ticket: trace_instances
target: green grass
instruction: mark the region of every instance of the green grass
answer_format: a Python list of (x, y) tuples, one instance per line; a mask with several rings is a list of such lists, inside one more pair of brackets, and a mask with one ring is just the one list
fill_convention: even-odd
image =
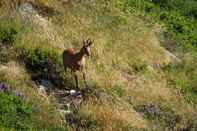
[(2, 19), (0, 22), (0, 43), (3, 44), (13, 44), (16, 38), (16, 36), (20, 30), (20, 25), (17, 25), (19, 24), (13, 21), (8, 19), (9, 20)]
[(197, 2), (193, 0), (176, 0), (172, 1), (168, 0), (151, 1), (145, 0), (140, 0), (138, 1), (134, 0), (128, 1), (130, 0), (124, 0), (120, 2), (119, 3), (119, 4), (123, 11), (128, 12), (139, 15), (146, 19), (150, 22), (158, 22), (163, 25), (164, 33), (165, 33), (165, 37), (169, 37), (176, 40), (176, 43), (178, 47), (182, 47), (185, 49), (191, 50), (195, 49), (196, 51), (197, 40), (196, 36), (197, 32), (196, 30), (197, 26), (196, 21), (196, 14)]
[(35, 119), (34, 115), (36, 111), (36, 106), (27, 102), (23, 99), (20, 97), (13, 95), (15, 94), (9, 93), (2, 93), (1, 91), (0, 96), (1, 100), (0, 105), (0, 115), (1, 113), (0, 120), (0, 129), (3, 130), (50, 130), (48, 131), (57, 130), (66, 130), (65, 128), (52, 126), (46, 126), (44, 127), (42, 122)]
[(186, 100), (191, 103), (195, 103), (196, 105), (197, 99), (197, 89), (196, 91), (197, 83), (196, 85), (197, 79), (197, 72), (196, 67), (197, 67), (196, 63), (197, 63), (196, 55), (197, 57), (196, 52), (195, 52), (187, 54), (183, 59), (183, 62), (175, 65), (171, 65), (164, 67), (164, 71), (166, 72), (166, 76), (168, 79), (169, 84), (174, 87), (181, 91), (181, 93), (183, 93)]
[(1, 125), (0, 127), (4, 127), (12, 129), (25, 130), (29, 130), (34, 128), (34, 124), (31, 115), (32, 117), (32, 112), (33, 110), (31, 105), (26, 103), (22, 99), (15, 96), (3, 93), (0, 93), (1, 102), (0, 103), (0, 108), (1, 116), (0, 121)]

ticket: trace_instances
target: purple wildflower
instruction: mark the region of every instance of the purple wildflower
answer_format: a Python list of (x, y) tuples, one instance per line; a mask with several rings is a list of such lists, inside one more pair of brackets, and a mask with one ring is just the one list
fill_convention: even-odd
[(8, 85), (4, 83), (0, 83), (0, 92), (8, 92), (9, 90), (9, 85)]
[(24, 94), (21, 92), (19, 91), (15, 91), (13, 92), (15, 96), (19, 97), (24, 98)]
[(11, 90), (9, 85), (5, 83), (1, 82), (0, 83), (0, 92), (7, 93), (14, 95), (18, 97), (24, 98), (24, 94), (21, 92), (17, 90), (13, 91)]

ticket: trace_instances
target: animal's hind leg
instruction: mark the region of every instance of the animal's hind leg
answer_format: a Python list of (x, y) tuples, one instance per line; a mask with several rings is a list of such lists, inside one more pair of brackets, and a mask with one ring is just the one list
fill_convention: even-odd
[(67, 71), (67, 67), (64, 67), (65, 73)]

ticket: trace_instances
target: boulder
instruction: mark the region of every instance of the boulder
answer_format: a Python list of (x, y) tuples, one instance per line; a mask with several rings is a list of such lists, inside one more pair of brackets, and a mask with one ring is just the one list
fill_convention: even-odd
[(103, 91), (97, 91), (96, 90), (95, 95), (97, 98), (98, 99), (104, 102), (105, 101), (111, 101), (112, 99), (112, 97)]
[(19, 12), (22, 14), (25, 13), (26, 14), (33, 15), (38, 14), (38, 13), (31, 3), (26, 2), (26, 3), (21, 4), (19, 8)]

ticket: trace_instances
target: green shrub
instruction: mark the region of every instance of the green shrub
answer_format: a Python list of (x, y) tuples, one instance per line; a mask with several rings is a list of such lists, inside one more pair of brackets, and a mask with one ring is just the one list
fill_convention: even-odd
[(1, 98), (0, 105), (0, 127), (10, 128), (12, 129), (25, 130), (32, 129), (34, 126), (32, 122), (32, 117), (31, 119), (32, 111), (32, 106), (24, 102), (21, 98), (8, 94), (4, 93), (0, 93), (0, 100)]
[(5, 44), (9, 44), (9, 45), (13, 44), (16, 38), (16, 36), (20, 30), (20, 28), (19, 24), (15, 22), (12, 20), (1, 20), (0, 23), (0, 43)]
[(139, 63), (137, 64), (133, 64), (132, 67), (133, 68), (135, 72), (145, 72), (147, 69), (147, 65), (144, 63)]
[(120, 1), (120, 0), (118, 2), (120, 6), (121, 9), (126, 12), (134, 13), (138, 12), (140, 13), (136, 13), (140, 15), (145, 15), (149, 18), (152, 18), (152, 21), (155, 22), (164, 23), (165, 33), (166, 34), (171, 35), (169, 36), (176, 40), (177, 46), (183, 47), (185, 49), (191, 50), (195, 49), (196, 51), (197, 43), (197, 36), (196, 32), (197, 26), (196, 22), (197, 2), (193, 0), (151, 0), (153, 1), (147, 0), (124, 0)]
[(197, 47), (197, 39), (195, 31), (197, 26), (193, 21), (186, 18), (175, 12), (171, 12), (166, 14), (166, 18), (164, 20), (166, 24), (167, 30), (166, 34), (167, 33), (170, 34), (179, 44), (179, 46), (186, 47), (189, 45), (196, 47)]
[(182, 4), (184, 4), (184, 0), (152, 0), (153, 3), (158, 5), (162, 8), (167, 10), (181, 8)]
[(182, 14), (182, 15), (196, 19), (197, 13), (196, 14), (197, 8), (197, 2), (194, 0), (152, 0), (153, 3), (160, 6), (162, 8), (160, 9), (171, 11), (176, 11)]
[(163, 69), (166, 74), (167, 79), (169, 84), (170, 85), (178, 89), (183, 93), (184, 97), (188, 102), (192, 102), (197, 103), (197, 88), (196, 90), (197, 84), (197, 68), (196, 70), (197, 64), (197, 57), (196, 52), (184, 57), (182, 63), (179, 63), (175, 65), (170, 65), (163, 67)]
[(119, 97), (123, 97), (124, 93), (125, 93), (123, 89), (121, 88), (123, 88), (122, 85), (117, 85), (119, 84), (115, 85), (113, 88), (113, 91), (115, 94), (116, 95)]
[(66, 129), (66, 128), (59, 126), (60, 127), (56, 127), (53, 125), (45, 125), (43, 126), (44, 123), (34, 118), (34, 116), (33, 116), (36, 111), (34, 108), (34, 106), (26, 102), (20, 97), (17, 96), (10, 93), (6, 93), (0, 92), (0, 100), (1, 98), (0, 105), (0, 130), (10, 131), (11, 130), (22, 130), (26, 131), (31, 130), (43, 130), (52, 131), (56, 130), (61, 131), (65, 131)]
[(73, 87), (73, 84), (70, 79), (70, 76), (64, 74), (65, 71), (64, 70), (62, 60), (62, 56), (58, 54), (55, 50), (51, 50), (46, 48), (30, 48), (18, 47), (18, 49), (20, 53), (20, 59), (24, 62), (27, 69), (30, 73), (32, 77), (33, 80), (36, 80), (40, 82), (40, 80), (45, 79), (51, 80), (56, 86), (61, 87), (66, 87), (68, 88)]
[(13, 48), (11, 48), (14, 44), (16, 39), (18, 38), (18, 34), (21, 30), (20, 24), (14, 21), (15, 20), (11, 20), (7, 19), (9, 20), (0, 20), (0, 57), (1, 55), (0, 59), (0, 63), (6, 63), (12, 59), (16, 58), (15, 57), (15, 53)]

